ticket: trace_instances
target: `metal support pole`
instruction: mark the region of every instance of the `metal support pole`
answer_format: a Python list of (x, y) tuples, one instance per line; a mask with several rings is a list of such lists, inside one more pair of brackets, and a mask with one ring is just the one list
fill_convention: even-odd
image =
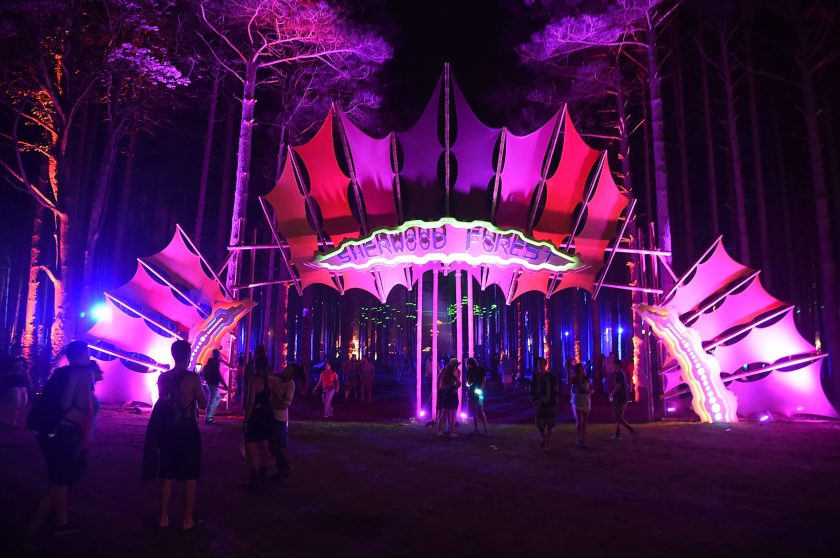
[(438, 365), (438, 292), (439, 285), (438, 276), (438, 271), (436, 268), (432, 270), (433, 274), (432, 293), (432, 337), (431, 341), (432, 347), (432, 352), (431, 356), (432, 360), (432, 406), (430, 413), (433, 419), (437, 419), (437, 387)]
[[(463, 364), (463, 344), (464, 338), (463, 315), (462, 306), (463, 308), (462, 291), (462, 270), (455, 270), (455, 287), (456, 309), (456, 358), (461, 363), (462, 377), (466, 368)], [(463, 393), (463, 389), (458, 389), (458, 408), (457, 412), (459, 417), (461, 412)], [(462, 386), (464, 382), (462, 378)]]
[(418, 415), (422, 409), (422, 392), (423, 374), (422, 365), (423, 361), (422, 348), (423, 326), (423, 274), (419, 272), (416, 288), (416, 350), (416, 407), (415, 411)]

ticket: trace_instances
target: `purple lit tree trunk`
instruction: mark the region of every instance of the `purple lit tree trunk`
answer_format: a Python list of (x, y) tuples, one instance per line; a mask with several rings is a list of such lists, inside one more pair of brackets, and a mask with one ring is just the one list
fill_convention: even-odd
[(212, 150), (217, 105), (221, 76), (218, 64), (214, 69), (207, 123), (205, 134), (201, 173), (199, 187), (199, 195), (194, 233), (194, 240), (197, 246), (201, 246), (206, 205), (208, 179)]
[(688, 163), (688, 151), (686, 143), (686, 136), (685, 91), (683, 73), (683, 63), (681, 49), (676, 28), (672, 28), (670, 33), (671, 41), (671, 55), (673, 59), (673, 78), (675, 101), (675, 114), (680, 177), (679, 184), (682, 211), (681, 212), (683, 232), (685, 239), (685, 254), (689, 261), (696, 257), (694, 246), (694, 238), (695, 230), (693, 222), (690, 182)]
[(742, 262), (749, 267), (751, 261), (750, 254), (746, 213), (743, 169), (737, 134), (737, 116), (735, 102), (735, 85), (731, 65), (727, 34), (725, 25), (721, 25), (718, 30), (721, 55), (721, 63), (720, 67), (726, 102), (727, 117), (726, 122), (730, 160), (732, 167), (732, 173), (737, 230), (737, 234), (739, 242), (739, 256)]
[(663, 113), (663, 106), (655, 29), (653, 25), (649, 25), (647, 32), (647, 44), (648, 85), (650, 101), (650, 113), (654, 160), (654, 186), (655, 186), (657, 234), (659, 238), (659, 249), (670, 252), (672, 248), (668, 188), (668, 178), (666, 158), (664, 120)]
[(718, 200), (718, 189), (714, 137), (714, 131), (712, 125), (712, 117), (709, 84), (708, 62), (702, 52), (702, 34), (698, 39), (698, 47), (701, 52), (699, 57), (700, 67), (700, 75), (703, 103), (703, 111), (705, 143), (709, 200), (712, 230), (712, 236), (716, 238), (720, 233), (720, 222)]
[[(248, 61), (245, 65), (242, 100), (236, 174), (235, 179), (231, 232), (229, 240), (229, 246), (237, 246), (241, 244), (247, 212), (248, 189), (250, 180), (250, 169), (252, 141), (254, 125), (254, 114), (256, 102), (255, 93), (259, 64), (255, 61)], [(228, 289), (232, 291), (239, 279), (240, 251), (234, 251), (229, 261), (226, 282)]]
[[(767, 208), (762, 161), (761, 139), (758, 116), (758, 100), (756, 94), (751, 35), (751, 26), (748, 25), (745, 35), (745, 66), (750, 117), (752, 152), (754, 175), (754, 183), (756, 196), (759, 227), (760, 264), (765, 270), (769, 270), (770, 262), (769, 231), (767, 216)], [(768, 287), (772, 286), (772, 273), (768, 273), (762, 276)]]

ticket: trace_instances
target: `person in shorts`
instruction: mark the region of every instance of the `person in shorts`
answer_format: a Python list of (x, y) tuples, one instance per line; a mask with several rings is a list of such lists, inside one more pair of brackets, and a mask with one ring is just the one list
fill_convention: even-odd
[(591, 399), (593, 391), (593, 386), (591, 381), (586, 374), (583, 363), (577, 363), (573, 365), (571, 385), (570, 387), (571, 395), (571, 404), (576, 421), (577, 447), (583, 449), (587, 448), (585, 442), (588, 417), (591, 409)]
[(557, 380), (554, 374), (547, 369), (547, 359), (541, 357), (537, 359), (538, 370), (532, 379), (530, 396), (535, 405), (535, 423), (540, 435), (540, 445), (546, 453), (551, 450), (552, 433), (556, 423), (557, 399), (558, 395)]
[(94, 381), (91, 369), (88, 345), (82, 341), (73, 341), (64, 349), (69, 365), (55, 369), (50, 380), (57, 391), (55, 400), (47, 400), (61, 407), (54, 412), (60, 417), (56, 423), (37, 433), (37, 440), (47, 465), (48, 489), (40, 501), (33, 517), (24, 533), (25, 537), (30, 539), (37, 536), (47, 519), (52, 515), (54, 535), (74, 531), (68, 522), (67, 507), (69, 487), (78, 478), (82, 463), (83, 444), (92, 421), (91, 387)]
[(441, 437), (446, 436), (450, 438), (458, 437), (455, 432), (456, 422), (456, 415), (459, 403), (458, 391), (461, 386), (459, 365), (461, 364), (456, 358), (452, 358), (439, 374), (437, 384), (438, 393), (437, 402), (437, 410), (439, 417), (437, 431), (437, 436)]
[(268, 378), (271, 374), (271, 363), (265, 355), (258, 355), (254, 361), (254, 372), (247, 390), (248, 396), (243, 424), (247, 458), (250, 472), (249, 480), (243, 487), (251, 489), (258, 489), (265, 485), (267, 470), (267, 459), (269, 451), (269, 444), (274, 428), (274, 419), (273, 410), (270, 403), (271, 392)]

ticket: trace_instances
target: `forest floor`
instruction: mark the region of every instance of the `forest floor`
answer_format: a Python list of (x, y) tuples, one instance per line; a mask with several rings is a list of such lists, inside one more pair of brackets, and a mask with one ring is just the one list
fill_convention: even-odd
[[(91, 446), (89, 471), (70, 497), (79, 534), (45, 538), (36, 549), (20, 547), (20, 532), (45, 484), (44, 465), (31, 433), (7, 428), (0, 431), (0, 556), (171, 557), (261, 557), (553, 556), (571, 553), (592, 556), (835, 556), (840, 502), (840, 422), (781, 422), (704, 425), (684, 421), (641, 424), (638, 442), (609, 440), (612, 428), (603, 422), (591, 426), (587, 451), (574, 447), (574, 425), (564, 419), (555, 431), (555, 448), (548, 455), (539, 449), (535, 429), (510, 412), (507, 424), (491, 423), (490, 436), (438, 439), (428, 426), (407, 420), (352, 421), (351, 416), (374, 416), (383, 405), (341, 401), (335, 412), (344, 422), (317, 419), (317, 404), (312, 397), (301, 397), (293, 407), (289, 453), (295, 472), (257, 495), (238, 488), (248, 472), (240, 453), (240, 421), (224, 417), (214, 426), (201, 425), (204, 457), (197, 513), (207, 526), (193, 533), (156, 529), (157, 485), (139, 483), (142, 442), (148, 416), (113, 408), (103, 408)], [(517, 409), (529, 408), (524, 393), (502, 394)], [(173, 521), (181, 509), (176, 496)]]

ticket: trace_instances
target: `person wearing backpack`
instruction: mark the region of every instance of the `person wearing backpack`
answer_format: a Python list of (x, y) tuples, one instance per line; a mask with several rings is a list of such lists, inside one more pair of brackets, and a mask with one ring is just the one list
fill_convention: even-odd
[(78, 478), (83, 448), (92, 419), (91, 388), (94, 380), (89, 363), (90, 359), (88, 346), (85, 342), (76, 340), (68, 344), (64, 351), (69, 364), (56, 369), (45, 386), (43, 392), (34, 402), (27, 421), (27, 427), (37, 432), (37, 441), (46, 461), (49, 486), (24, 534), (29, 539), (36, 537), (51, 514), (54, 525), (53, 534), (64, 534), (74, 531), (69, 524), (67, 514), (67, 504), (69, 485)]
[(169, 506), (173, 489), (173, 481), (184, 482), (184, 512), (181, 525), (182, 530), (191, 530), (197, 525), (194, 514), (197, 492), (197, 482), (200, 474), (202, 449), (198, 420), (198, 409), (206, 409), (207, 401), (199, 375), (188, 368), (191, 350), (190, 344), (184, 340), (176, 340), (170, 348), (174, 363), (173, 368), (160, 374), (158, 381), (159, 398), (153, 409), (147, 429), (143, 457), (143, 481), (157, 476), (161, 480), (160, 499), (160, 528), (166, 528), (170, 525)]

